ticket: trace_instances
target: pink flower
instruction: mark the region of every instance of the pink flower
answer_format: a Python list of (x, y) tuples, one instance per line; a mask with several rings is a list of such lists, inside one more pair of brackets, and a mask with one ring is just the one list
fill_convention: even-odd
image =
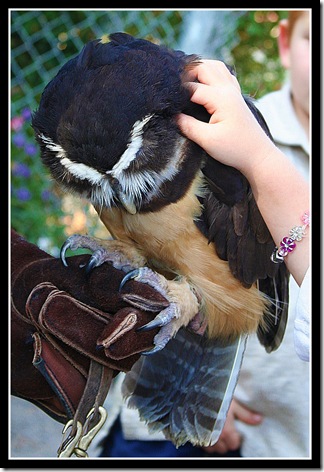
[(11, 123), (11, 128), (13, 131), (17, 131), (21, 130), (22, 127), (24, 122), (24, 118), (21, 116), (16, 116), (12, 118)]
[(303, 218), (301, 218), (304, 225), (309, 226), (310, 224), (310, 216), (308, 212), (305, 212), (302, 217)]

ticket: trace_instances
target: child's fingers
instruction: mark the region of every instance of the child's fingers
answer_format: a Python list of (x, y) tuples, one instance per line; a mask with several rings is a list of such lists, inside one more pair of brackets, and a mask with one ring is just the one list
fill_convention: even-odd
[(190, 139), (194, 141), (199, 145), (203, 146), (202, 145), (204, 141), (204, 137), (206, 137), (206, 131), (209, 132), (208, 126), (209, 125), (198, 120), (191, 116), (182, 113), (176, 116), (176, 121), (182, 133)]
[(225, 83), (229, 81), (233, 84), (240, 89), (239, 83), (236, 78), (229, 70), (227, 66), (223, 62), (214, 60), (203, 60), (195, 67), (191, 69), (187, 70), (186, 76), (187, 80), (193, 82), (197, 81), (206, 85), (218, 86)]

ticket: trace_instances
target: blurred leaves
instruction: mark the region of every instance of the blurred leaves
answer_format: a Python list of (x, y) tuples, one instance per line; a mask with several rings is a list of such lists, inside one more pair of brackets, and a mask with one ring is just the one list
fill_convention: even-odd
[(235, 68), (238, 79), (241, 85), (242, 91), (251, 95), (255, 98), (259, 98), (265, 94), (280, 88), (283, 82), (285, 75), (285, 71), (282, 67), (278, 55), (277, 36), (279, 31), (278, 24), (281, 19), (287, 17), (287, 11), (248, 11), (238, 19), (237, 30), (240, 40), (231, 52), (232, 64)]

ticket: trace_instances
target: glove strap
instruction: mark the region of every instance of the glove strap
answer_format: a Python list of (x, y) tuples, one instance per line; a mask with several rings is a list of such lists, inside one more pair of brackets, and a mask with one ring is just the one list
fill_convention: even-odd
[[(33, 332), (34, 346), (34, 353), (33, 364), (44, 377), (56, 395), (64, 409), (69, 420), (63, 430), (63, 439), (58, 451), (58, 457), (70, 457), (73, 453), (79, 457), (87, 457), (87, 450), (92, 440), (106, 420), (107, 414), (102, 406), (109, 390), (114, 372), (112, 368), (96, 361), (95, 356), (89, 359), (87, 350), (79, 352), (84, 354), (89, 367), (88, 372), (83, 362), (77, 363), (75, 356), (71, 363), (72, 357), (67, 354), (67, 346), (61, 350), (56, 337), (60, 333), (66, 343), (68, 330), (58, 333), (54, 327), (60, 324), (49, 318), (51, 310), (45, 309), (48, 305), (64, 297), (64, 306), (71, 304), (71, 309), (65, 316), (65, 325), (69, 326), (66, 320), (78, 313), (82, 323), (82, 315), (86, 314), (85, 319), (91, 320), (93, 329), (93, 317), (98, 318), (99, 326), (104, 327), (105, 323), (98, 313), (83, 305), (79, 307), (72, 306), (76, 302), (59, 291), (50, 283), (39, 284), (31, 293), (26, 304), (26, 312), (39, 331)], [(43, 409), (50, 409), (53, 417), (53, 401), (48, 405), (43, 400), (42, 405)], [(70, 426), (71, 429), (67, 437), (64, 436)], [(83, 326), (86, 332), (87, 326)], [(38, 306), (42, 307), (39, 311)]]
[(61, 445), (58, 450), (58, 457), (70, 457), (73, 453), (78, 457), (88, 457), (87, 450), (91, 442), (103, 425), (107, 417), (106, 411), (102, 406), (110, 387), (113, 376), (113, 370), (93, 360), (91, 360), (87, 383), (74, 418), (67, 423), (63, 430), (63, 436), (70, 425), (71, 430), (67, 438), (63, 438)]

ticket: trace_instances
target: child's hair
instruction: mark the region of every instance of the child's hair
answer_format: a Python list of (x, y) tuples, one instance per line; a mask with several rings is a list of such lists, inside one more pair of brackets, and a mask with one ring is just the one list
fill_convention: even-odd
[(301, 10), (295, 11), (293, 10), (288, 12), (288, 36), (290, 41), (292, 34), (295, 25), (297, 21), (306, 11), (305, 10)]

